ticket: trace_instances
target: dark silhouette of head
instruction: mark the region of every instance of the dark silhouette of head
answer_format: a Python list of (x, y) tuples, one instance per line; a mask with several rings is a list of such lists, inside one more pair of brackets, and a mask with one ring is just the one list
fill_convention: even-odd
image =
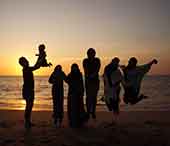
[(72, 73), (76, 73), (80, 72), (79, 67), (75, 62), (73, 65), (72, 63), (71, 70)]
[(89, 59), (93, 59), (95, 57), (96, 53), (95, 49), (91, 48), (89, 48), (87, 52), (87, 55)]
[(136, 58), (135, 57), (131, 57), (128, 62), (128, 66), (131, 68), (137, 67), (136, 66), (138, 62)]
[(116, 58), (113, 58), (111, 62), (109, 62), (111, 63), (107, 65), (105, 69), (105, 73), (106, 71), (108, 75), (109, 74), (116, 70), (117, 70), (117, 69), (119, 66), (120, 59), (118, 57), (114, 57)]
[(24, 57), (20, 57), (19, 59), (19, 63), (23, 68), (24, 66), (24, 68), (29, 66), (29, 64), (28, 60)]
[(111, 64), (117, 67), (119, 66), (120, 59), (117, 57), (116, 57), (112, 59)]
[(54, 70), (56, 72), (62, 71), (62, 66), (61, 65), (57, 65)]
[(45, 49), (45, 45), (44, 44), (40, 44), (38, 48), (39, 48), (39, 52), (43, 52)]

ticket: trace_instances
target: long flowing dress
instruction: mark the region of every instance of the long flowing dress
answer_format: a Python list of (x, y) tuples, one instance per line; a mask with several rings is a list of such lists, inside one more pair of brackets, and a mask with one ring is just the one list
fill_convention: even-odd
[(69, 125), (73, 128), (80, 127), (84, 121), (82, 119), (82, 112), (83, 114), (85, 110), (84, 109), (83, 96), (84, 92), (83, 81), (82, 75), (79, 71), (79, 73), (70, 73), (67, 77), (67, 82), (69, 86), (68, 97), (68, 105), (67, 103), (68, 109), (68, 115)]

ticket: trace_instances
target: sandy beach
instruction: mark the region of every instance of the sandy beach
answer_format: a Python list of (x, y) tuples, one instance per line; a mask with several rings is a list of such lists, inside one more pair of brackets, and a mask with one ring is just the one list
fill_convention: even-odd
[(66, 112), (63, 124), (63, 128), (55, 128), (52, 122), (52, 118), (51, 117), (52, 113), (48, 111), (34, 111), (32, 116), (33, 122), (36, 125), (30, 130), (26, 130), (23, 125), (23, 111), (1, 110), (0, 113), (0, 146), (11, 146), (15, 145), (20, 146), (24, 145), (29, 146), (46, 146), (44, 145), (53, 146), (55, 145), (60, 146), (108, 146), (117, 145), (124, 146), (128, 145), (133, 146), (152, 146), (150, 145), (159, 146), (166, 146), (170, 145), (169, 133), (170, 129), (170, 111), (146, 112), (137, 112), (133, 111), (127, 112), (121, 112), (120, 117), (117, 125), (111, 126), (107, 126), (111, 120), (111, 113), (107, 112), (97, 112), (97, 121), (89, 121), (85, 128), (76, 129), (72, 129), (68, 127), (67, 120), (67, 114)]

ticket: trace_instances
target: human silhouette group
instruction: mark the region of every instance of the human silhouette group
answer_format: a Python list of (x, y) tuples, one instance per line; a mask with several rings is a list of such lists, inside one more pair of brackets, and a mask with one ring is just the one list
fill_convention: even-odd
[[(100, 82), (99, 77), (99, 73), (101, 65), (100, 59), (96, 56), (96, 52), (94, 48), (89, 48), (87, 52), (87, 57), (83, 61), (83, 66), (85, 79), (83, 81), (83, 76), (80, 71), (79, 66), (75, 63), (71, 65), (71, 71), (67, 76), (64, 72), (61, 65), (57, 65), (52, 73), (49, 78), (49, 83), (52, 84), (53, 115), (54, 124), (57, 128), (62, 127), (62, 123), (64, 115), (64, 82), (68, 84), (67, 111), (68, 123), (70, 127), (75, 128), (79, 128), (84, 126), (89, 120), (91, 118), (95, 120), (96, 118), (96, 112), (97, 96), (99, 89)], [(119, 64), (120, 60), (118, 57), (114, 57), (109, 64), (105, 66), (103, 75), (104, 85), (104, 95), (101, 100), (105, 102), (108, 109), (110, 111), (113, 113), (113, 119), (111, 125), (115, 123), (117, 119), (119, 114), (120, 92), (122, 87), (124, 90), (124, 95), (123, 100), (125, 104), (133, 105), (144, 99), (148, 97), (140, 93), (140, 89), (143, 77), (150, 70), (152, 65), (157, 64), (158, 60), (154, 59), (148, 63), (143, 65), (137, 65), (138, 61), (135, 57), (131, 57), (128, 62), (127, 66)], [(25, 128), (32, 128), (31, 116), (32, 110), (34, 103), (34, 78), (33, 71), (40, 69), (40, 67), (48, 67), (52, 66), (52, 63), (48, 63), (46, 59), (46, 53), (44, 44), (40, 44), (38, 48), (40, 54), (36, 54), (38, 57), (37, 61), (34, 66), (30, 66), (28, 60), (24, 57), (19, 57), (19, 63), (22, 67), (23, 75), (23, 81), (22, 94), (23, 98), (26, 102), (25, 111), (25, 122), (24, 124)], [(86, 92), (86, 101), (85, 104), (83, 98), (84, 96), (84, 92)]]

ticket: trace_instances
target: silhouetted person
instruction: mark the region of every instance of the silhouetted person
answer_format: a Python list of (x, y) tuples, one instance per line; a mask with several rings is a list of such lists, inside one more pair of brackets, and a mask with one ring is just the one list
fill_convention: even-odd
[(97, 58), (95, 57), (96, 53), (94, 49), (93, 48), (89, 48), (87, 52), (87, 56), (89, 57), (83, 60), (83, 66), (85, 75), (85, 79), (86, 95), (86, 103), (87, 111), (90, 117), (91, 114), (92, 116), (92, 118), (95, 119), (96, 117), (96, 110), (97, 96), (99, 88), (99, 74), (100, 66), (101, 66), (99, 58)]
[(81, 73), (77, 64), (72, 64), (71, 68), (71, 72), (68, 74), (67, 78), (67, 82), (69, 86), (68, 95), (68, 115), (69, 125), (73, 128), (77, 128), (81, 126), (82, 126), (85, 121), (84, 116), (82, 118), (82, 113), (84, 113), (84, 106), (83, 99), (84, 91), (83, 82), (82, 73)]
[(46, 56), (47, 56), (45, 50), (45, 46), (46, 45), (43, 44), (39, 45), (38, 50), (39, 48), (39, 54), (37, 54), (35, 55), (39, 57), (38, 58), (37, 62), (38, 64), (40, 59), (44, 61), (42, 63), (41, 66), (44, 67), (49, 67), (53, 65), (49, 62), (50, 63), (47, 63)]
[(148, 63), (143, 65), (137, 66), (137, 62), (138, 62), (136, 58), (135, 57), (131, 57), (128, 63), (128, 64), (123, 70), (124, 73), (126, 86), (125, 87), (124, 102), (128, 104), (128, 103), (133, 104), (135, 104), (142, 100), (143, 99), (148, 97), (141, 94), (140, 93), (140, 89), (142, 80), (144, 76), (150, 69), (153, 64), (157, 64), (157, 60), (155, 60), (155, 59)]
[(63, 81), (67, 80), (66, 79), (66, 76), (64, 72), (63, 73), (61, 65), (57, 65), (54, 70), (49, 79), (49, 83), (53, 84), (52, 85), (52, 91), (53, 107), (53, 113), (54, 123), (56, 126), (57, 127), (61, 127), (62, 122), (64, 113), (63, 105), (64, 103), (64, 90)]
[(40, 68), (40, 66), (43, 60), (40, 59), (38, 64), (37, 62), (33, 67), (31, 67), (29, 66), (29, 62), (28, 61), (25, 57), (21, 57), (20, 59), (19, 57), (19, 63), (23, 68), (23, 85), (22, 92), (23, 98), (24, 98), (26, 102), (25, 113), (25, 128), (30, 128), (32, 124), (31, 121), (31, 114), (34, 102), (34, 78), (33, 71), (34, 71)]
[(105, 67), (104, 72), (104, 91), (105, 101), (107, 106), (109, 110), (113, 112), (113, 118), (112, 125), (117, 120), (119, 113), (120, 94), (121, 86), (120, 88), (120, 83), (123, 83), (123, 76), (119, 68), (119, 62), (120, 62), (119, 58), (116, 57)]

